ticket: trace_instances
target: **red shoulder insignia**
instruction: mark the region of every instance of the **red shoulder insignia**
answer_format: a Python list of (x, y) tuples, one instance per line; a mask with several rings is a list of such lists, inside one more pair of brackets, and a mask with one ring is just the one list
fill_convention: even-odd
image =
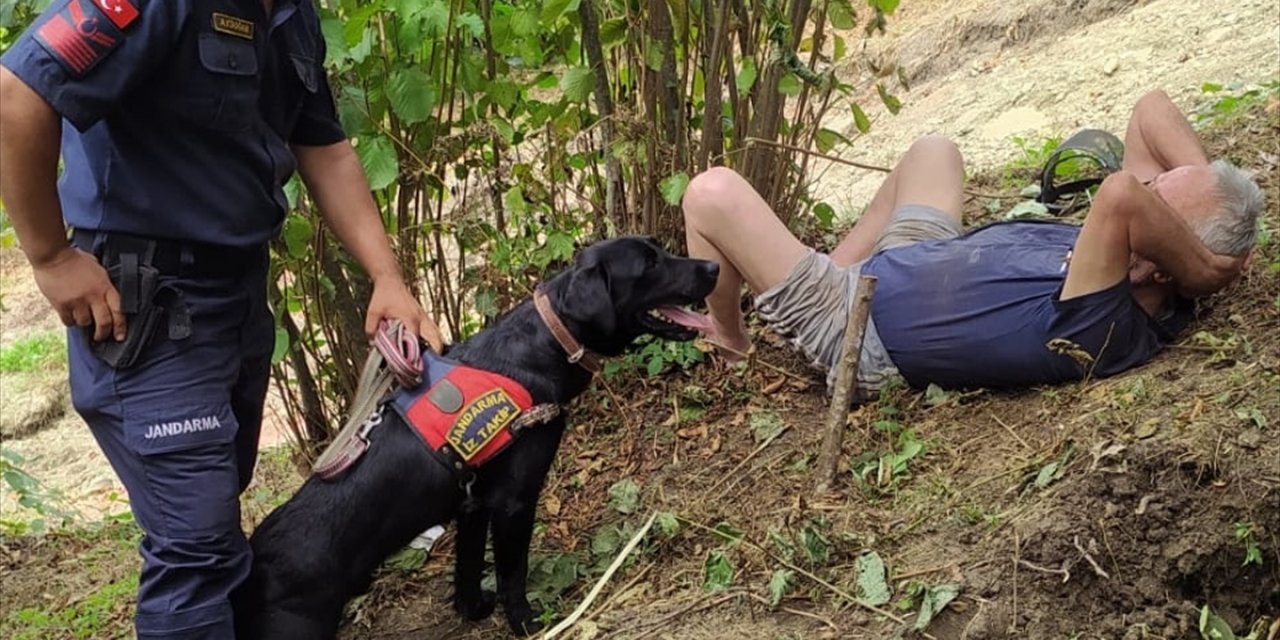
[(127, 0), (95, 0), (97, 4), (111, 21), (120, 29), (124, 29), (138, 17), (138, 11), (134, 5)]
[[(105, 20), (99, 6), (87, 0), (69, 0), (62, 9), (51, 14), (46, 21), (35, 32), (36, 39), (49, 53), (73, 75), (82, 76), (115, 49), (123, 39), (123, 34), (113, 21)], [(121, 0), (95, 0), (104, 4), (125, 1)], [(124, 24), (137, 17), (137, 11), (133, 8), (133, 15)]]

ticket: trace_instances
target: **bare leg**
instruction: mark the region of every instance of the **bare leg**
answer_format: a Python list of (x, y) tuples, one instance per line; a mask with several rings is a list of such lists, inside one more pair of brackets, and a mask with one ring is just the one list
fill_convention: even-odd
[[(739, 300), (744, 280), (754, 292), (760, 293), (782, 282), (807, 251), (782, 223), (768, 205), (743, 177), (728, 168), (715, 167), (695, 177), (688, 186), (682, 203), (686, 226), (687, 245), (690, 257), (713, 260), (721, 265), (716, 289), (706, 299), (714, 331), (711, 340), (732, 350), (745, 352), (749, 346)], [(734, 358), (731, 350), (725, 357)]]
[(829, 256), (837, 264), (846, 266), (868, 258), (891, 219), (893, 210), (904, 204), (917, 204), (935, 207), (960, 220), (964, 178), (963, 159), (956, 145), (943, 136), (929, 135), (914, 142), (879, 188), (865, 211), (852, 230)]
[[(808, 250), (791, 233), (745, 179), (729, 169), (717, 166), (695, 177), (686, 190), (683, 202), (689, 256), (719, 262), (721, 275), (707, 302), (713, 329), (712, 341), (734, 351), (745, 352), (749, 346), (739, 302), (743, 281), (758, 295), (782, 282)], [(959, 219), (962, 199), (963, 160), (955, 145), (941, 136), (927, 136), (915, 142), (880, 188), (860, 221), (830, 257), (838, 264), (847, 265), (867, 257), (890, 220), (893, 209), (907, 203), (931, 205)]]

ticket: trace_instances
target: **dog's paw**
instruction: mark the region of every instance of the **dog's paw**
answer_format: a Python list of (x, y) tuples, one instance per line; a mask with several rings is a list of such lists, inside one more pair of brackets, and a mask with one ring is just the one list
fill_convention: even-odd
[(519, 636), (529, 636), (537, 633), (545, 627), (532, 613), (532, 611), (528, 611), (523, 615), (515, 615), (507, 614), (508, 622), (513, 633)]
[(494, 611), (497, 597), (493, 591), (482, 590), (477, 598), (472, 599), (455, 596), (454, 601), (454, 608), (462, 617), (470, 621), (478, 621), (489, 617)]

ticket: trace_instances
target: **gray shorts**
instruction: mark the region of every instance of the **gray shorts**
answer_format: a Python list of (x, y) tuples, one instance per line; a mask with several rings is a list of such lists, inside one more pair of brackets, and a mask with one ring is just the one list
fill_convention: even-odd
[[(786, 337), (805, 354), (813, 366), (827, 372), (828, 389), (834, 386), (835, 368), (862, 263), (845, 266), (836, 265), (828, 255), (810, 250), (797, 264), (783, 282), (760, 294), (755, 300), (757, 311), (773, 330)], [(957, 237), (963, 231), (958, 221), (940, 210), (929, 206), (908, 204), (897, 208), (874, 248), (875, 253), (927, 240)], [(862, 398), (875, 393), (897, 371), (878, 335), (873, 318), (869, 317), (859, 362), (858, 389)]]

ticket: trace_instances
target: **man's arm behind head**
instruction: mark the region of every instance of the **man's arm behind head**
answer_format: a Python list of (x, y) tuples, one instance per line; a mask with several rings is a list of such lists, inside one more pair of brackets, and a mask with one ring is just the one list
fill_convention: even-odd
[(1256, 220), (1262, 208), (1262, 195), (1249, 176), (1225, 163), (1214, 164), (1218, 185), (1208, 180), (1203, 187), (1218, 191), (1209, 200), (1218, 203), (1216, 211), (1193, 215), (1177, 211), (1153, 189), (1147, 187), (1128, 171), (1121, 171), (1107, 178), (1099, 189), (1074, 250), (1062, 296), (1067, 299), (1105, 289), (1127, 277), (1133, 256), (1148, 260), (1185, 295), (1195, 297), (1215, 292), (1236, 278), (1256, 237)]

